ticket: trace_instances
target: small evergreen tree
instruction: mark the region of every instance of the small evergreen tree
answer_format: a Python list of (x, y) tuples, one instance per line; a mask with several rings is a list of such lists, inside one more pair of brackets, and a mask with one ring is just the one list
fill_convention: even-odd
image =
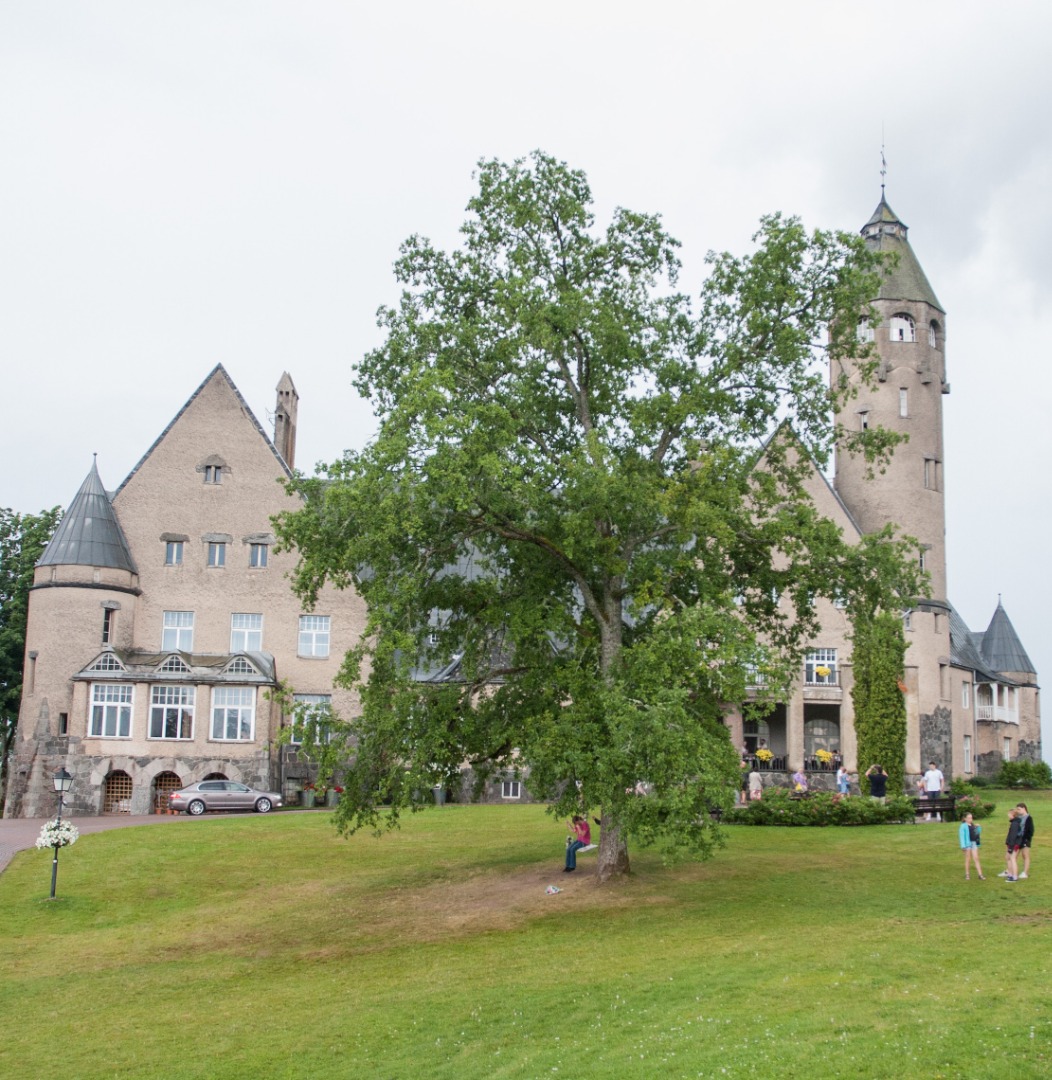
[(854, 682), (852, 697), (854, 705), (860, 775), (860, 784), (867, 782), (863, 772), (875, 763), (881, 764), (888, 774), (888, 794), (898, 794), (903, 791), (906, 738), (906, 709), (902, 683), (906, 646), (901, 619), (890, 613), (884, 612), (859, 618), (853, 632), (853, 664)]

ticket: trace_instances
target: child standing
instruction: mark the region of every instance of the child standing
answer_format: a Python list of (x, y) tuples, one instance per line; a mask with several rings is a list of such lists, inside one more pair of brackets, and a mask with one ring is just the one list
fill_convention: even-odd
[(980, 826), (974, 825), (972, 813), (965, 813), (959, 829), (959, 841), (960, 847), (964, 854), (964, 861), (965, 881), (970, 880), (970, 866), (973, 861), (980, 881), (984, 879), (979, 858), (980, 834)]

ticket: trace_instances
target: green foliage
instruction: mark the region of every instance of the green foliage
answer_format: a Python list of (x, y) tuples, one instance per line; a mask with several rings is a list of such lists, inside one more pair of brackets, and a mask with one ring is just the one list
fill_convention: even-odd
[(976, 821), (988, 817), (995, 812), (997, 804), (991, 801), (987, 801), (977, 794), (969, 792), (962, 795), (958, 798), (955, 807), (955, 816), (959, 821), (967, 813), (971, 813)]
[[(847, 380), (825, 380), (863, 349), (854, 336), (858, 315), (877, 292), (879, 261), (856, 235), (806, 231), (795, 218), (765, 217), (749, 256), (712, 255), (698, 310), (677, 287), (678, 247), (655, 216), (618, 209), (604, 231), (596, 228), (585, 175), (539, 152), (524, 161), (482, 161), (460, 249), (442, 252), (418, 236), (405, 241), (395, 272), (405, 289), (397, 306), (379, 312), (387, 340), (358, 366), (355, 387), (376, 405), (380, 433), (367, 448), (328, 467), (328, 477), (293, 481), (306, 506), (275, 521), (281, 544), (300, 553), (294, 584), (309, 604), (325, 581), (357, 588), (369, 604), (367, 632), (345, 660), (341, 681), (359, 692), (363, 714), (354, 720), (357, 753), (337, 818), (344, 829), (395, 821), (436, 785), (449, 785), (467, 762), (481, 783), (496, 772), (528, 767), (532, 794), (551, 800), (554, 814), (601, 806), (606, 840), (599, 856), (604, 874), (628, 835), (708, 856), (719, 841), (707, 809), (729, 804), (738, 782), (738, 759), (720, 722), (727, 701), (743, 701), (749, 667), (762, 669), (772, 694), (787, 686), (817, 628), (814, 598), (859, 597), (893, 607), (917, 591), (900, 543), (886, 533), (850, 547), (806, 494), (813, 461), (826, 462), (836, 434), (832, 419), (851, 391)], [(858, 450), (879, 461), (895, 440), (878, 430), (860, 434)], [(654, 792), (645, 800), (626, 795), (640, 780)]]
[[(2, 779), (6, 780), (7, 757), (14, 737), (21, 698), (28, 599), (35, 564), (42, 554), (61, 517), (61, 509), (57, 507), (35, 514), (20, 514), (8, 508), (0, 508), (0, 765), (3, 771)], [(4, 785), (0, 782), (0, 802)]]
[(728, 824), (794, 826), (876, 825), (880, 824), (910, 822), (914, 820), (913, 802), (904, 796), (889, 797), (884, 804), (865, 796), (845, 796), (830, 792), (813, 792), (803, 798), (793, 796), (787, 788), (764, 788), (763, 798), (727, 812), (723, 817)]
[(1035, 762), (1018, 760), (1016, 761), (1003, 761), (995, 782), (998, 787), (1012, 788), (1041, 789), (1052, 787), (1052, 769), (1046, 761)]
[(288, 723), (280, 729), (277, 739), (282, 745), (296, 744), (301, 755), (309, 760), (314, 770), (313, 783), (316, 788), (324, 790), (333, 785), (339, 771), (345, 770), (350, 761), (353, 748), (353, 734), (350, 725), (336, 714), (330, 704), (297, 701), (288, 683), (281, 683), (277, 690), (270, 692), (267, 696), (280, 703)]
[(903, 792), (906, 742), (906, 711), (904, 693), (900, 686), (904, 673), (904, 659), (906, 648), (901, 619), (887, 611), (879, 611), (875, 605), (868, 609), (860, 608), (853, 612), (853, 643), (852, 658), (854, 681), (852, 689), (861, 784), (869, 781), (864, 772), (874, 764), (881, 764), (888, 775), (887, 788), (889, 794)]

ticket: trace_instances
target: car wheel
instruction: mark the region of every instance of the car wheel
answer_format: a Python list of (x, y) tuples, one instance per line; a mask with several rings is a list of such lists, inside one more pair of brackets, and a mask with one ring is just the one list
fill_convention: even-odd
[(205, 813), (206, 809), (205, 803), (202, 800), (196, 799), (189, 803), (187, 809), (187, 813), (192, 816), (199, 816)]
[(272, 803), (270, 799), (265, 797), (257, 800), (255, 804), (255, 810), (259, 813), (268, 813), (272, 808)]

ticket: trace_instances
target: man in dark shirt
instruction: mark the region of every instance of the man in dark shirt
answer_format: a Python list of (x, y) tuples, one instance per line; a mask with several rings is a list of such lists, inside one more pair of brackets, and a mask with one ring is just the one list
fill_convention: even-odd
[(870, 792), (870, 797), (882, 803), (886, 803), (886, 788), (888, 775), (881, 764), (872, 764), (865, 774), (869, 778)]

